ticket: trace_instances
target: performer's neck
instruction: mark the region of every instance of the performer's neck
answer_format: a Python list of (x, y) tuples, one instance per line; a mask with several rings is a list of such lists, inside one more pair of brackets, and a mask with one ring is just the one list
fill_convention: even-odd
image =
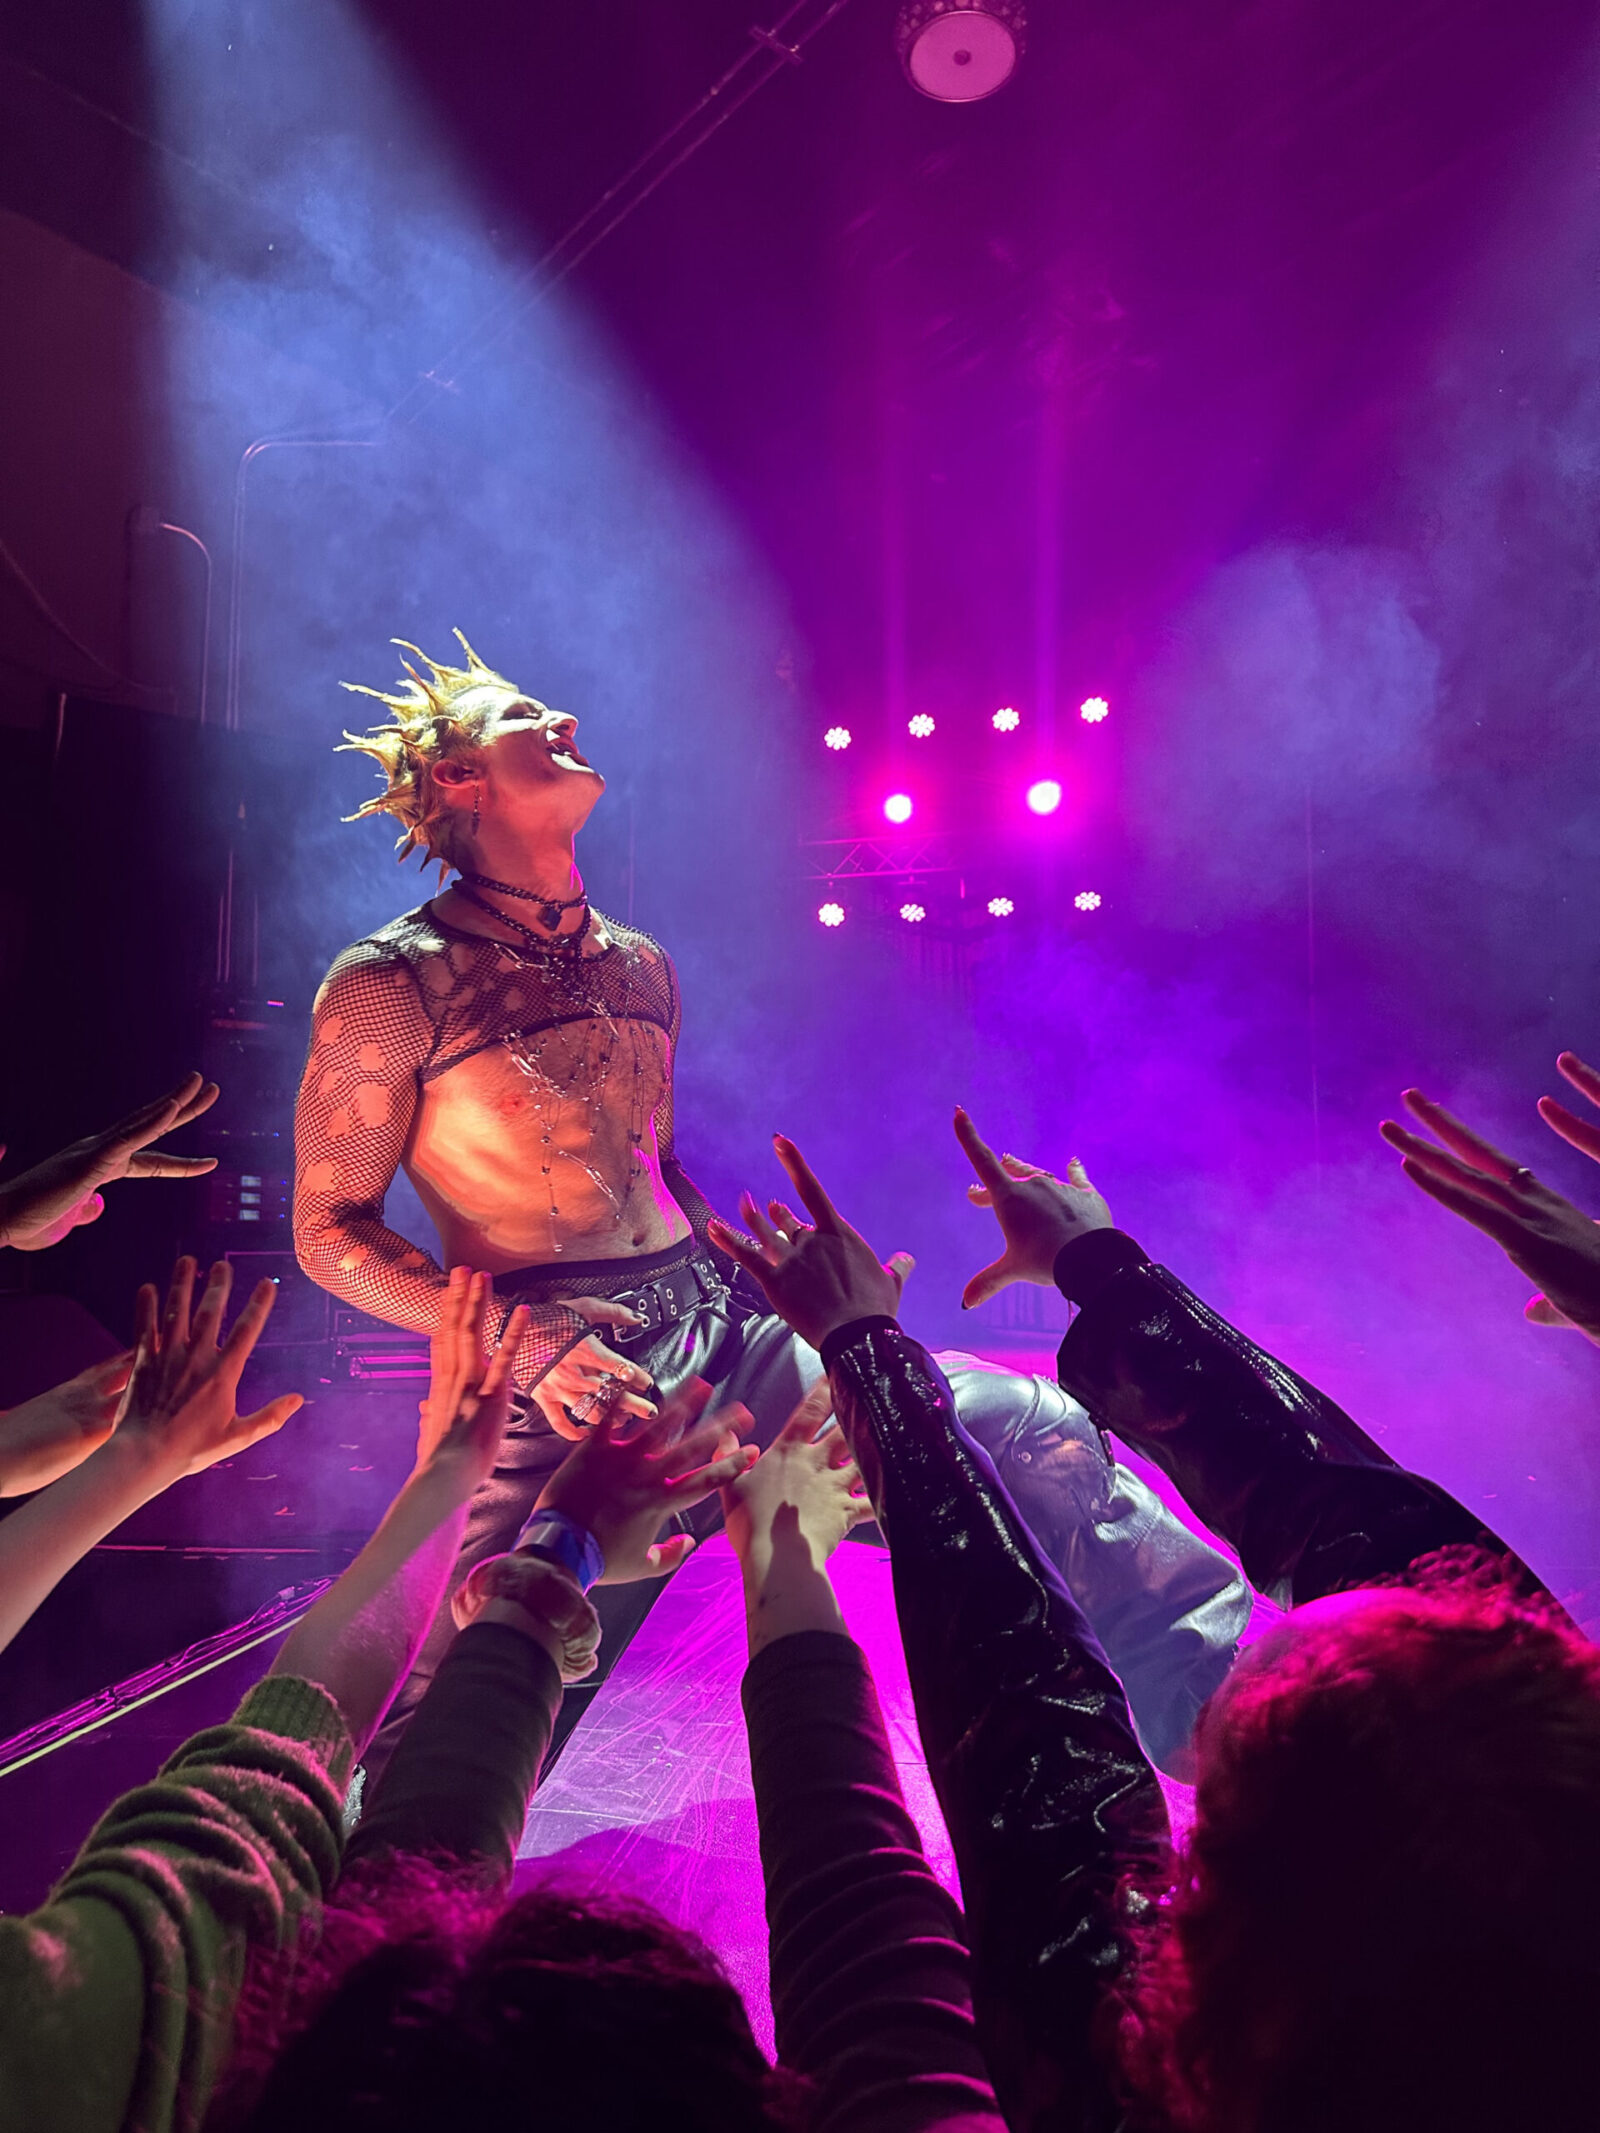
[(582, 894), (583, 886), (575, 855), (574, 833), (555, 832), (547, 838), (519, 835), (486, 824), (462, 870), (564, 902)]

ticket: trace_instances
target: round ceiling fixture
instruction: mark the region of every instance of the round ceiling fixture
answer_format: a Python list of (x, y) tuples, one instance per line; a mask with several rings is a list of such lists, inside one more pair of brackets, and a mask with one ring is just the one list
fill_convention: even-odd
[(1014, 71), (1025, 45), (1026, 10), (1022, 0), (911, 0), (902, 0), (896, 23), (896, 45), (907, 77), (918, 91), (939, 102), (979, 101), (1001, 88)]

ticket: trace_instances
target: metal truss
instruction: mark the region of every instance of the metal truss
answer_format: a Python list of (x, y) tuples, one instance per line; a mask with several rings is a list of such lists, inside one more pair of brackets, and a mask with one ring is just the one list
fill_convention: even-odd
[(905, 838), (866, 837), (803, 843), (801, 847), (806, 880), (832, 882), (856, 879), (908, 879), (955, 872), (956, 864), (952, 838), (948, 834), (933, 833)]

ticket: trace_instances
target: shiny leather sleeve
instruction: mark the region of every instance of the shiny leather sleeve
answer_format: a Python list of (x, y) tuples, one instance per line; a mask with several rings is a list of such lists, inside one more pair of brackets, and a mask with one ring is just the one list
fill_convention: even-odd
[(1199, 1519), (1234, 1548), (1252, 1585), (1281, 1606), (1293, 1606), (1403, 1570), (1418, 1557), (1444, 1547), (1472, 1543), (1509, 1558), (1506, 1546), (1439, 1485), (1398, 1467), (1333, 1401), (1229, 1325), (1164, 1268), (1146, 1260), (1131, 1239), (1118, 1238), (1121, 1249), (1100, 1254), (1107, 1270), (1088, 1294), (1058, 1353), (1059, 1381), (1101, 1424), (1168, 1474)]
[(974, 2010), (995, 2090), (1014, 2133), (1096, 2133), (1119, 2122), (1095, 2043), (1096, 2013), (1124, 1958), (1117, 1889), (1125, 1871), (1163, 1859), (1168, 1830), (1161, 1788), (1138, 1745), (1122, 1690), (1059, 1574), (1040, 1555), (986, 1456), (959, 1424), (948, 1384), (925, 1350), (893, 1325), (867, 1327), (829, 1360), (837, 1414), (855, 1453), (890, 1553), (897, 1609), (924, 1750), (959, 1865), (973, 1959)]

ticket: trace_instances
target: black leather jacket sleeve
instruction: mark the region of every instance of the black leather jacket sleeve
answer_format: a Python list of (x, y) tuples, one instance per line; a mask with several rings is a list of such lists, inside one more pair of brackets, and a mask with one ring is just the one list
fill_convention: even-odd
[(1279, 1605), (1291, 1606), (1402, 1571), (1418, 1557), (1452, 1545), (1477, 1545), (1516, 1564), (1503, 1543), (1439, 1485), (1398, 1467), (1332, 1400), (1235, 1330), (1121, 1232), (1103, 1229), (1064, 1245), (1055, 1263), (1057, 1286), (1081, 1307), (1058, 1352), (1059, 1381), (1101, 1424), (1167, 1473), (1200, 1520), (1234, 1548), (1252, 1585)]
[(923, 1745), (960, 1869), (972, 1953), (974, 2013), (997, 2095), (1014, 2133), (1108, 2128), (1118, 2121), (1095, 2041), (1096, 2011), (1125, 1959), (1117, 1891), (1124, 1871), (1164, 1860), (1168, 1829), (1162, 1792), (1138, 1745), (1123, 1693), (1064, 1583), (1038, 1552), (983, 1452), (960, 1427), (947, 1383), (925, 1350), (891, 1324), (850, 1329), (826, 1351), (837, 1410), (890, 1549), (896, 1604)]

